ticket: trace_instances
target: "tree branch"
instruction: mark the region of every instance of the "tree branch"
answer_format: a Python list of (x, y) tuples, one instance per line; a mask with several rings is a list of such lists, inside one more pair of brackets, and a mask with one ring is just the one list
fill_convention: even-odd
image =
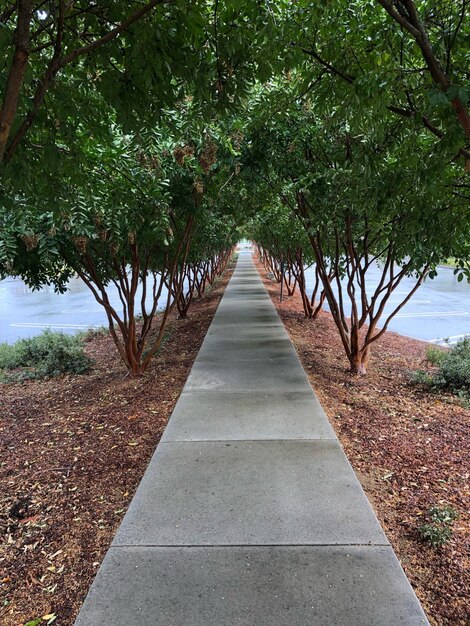
[(150, 2), (134, 13), (112, 30), (104, 36), (85, 46), (76, 49), (61, 59), (59, 63), (59, 69), (63, 67), (74, 60), (79, 56), (90, 53), (90, 52), (116, 38), (120, 33), (126, 29), (132, 24), (143, 17), (159, 4), (167, 3), (172, 0), (151, 0)]
[[(51, 83), (62, 68), (73, 61), (78, 57), (87, 54), (114, 39), (132, 24), (147, 14), (155, 7), (171, 0), (151, 0), (104, 36), (86, 45), (76, 49), (65, 56), (60, 57), (63, 33), (64, 13), (63, 6), (58, 21), (58, 31), (56, 39), (54, 55), (44, 75), (40, 80), (34, 96), (32, 108), (27, 114), (7, 149), (5, 148), (11, 126), (10, 122), (2, 150), (2, 128), (0, 124), (0, 161), (3, 157), (6, 163), (10, 161), (19, 145), (24, 138), (32, 124), (42, 104)], [(11, 121), (16, 113), (18, 96), (21, 88), (24, 72), (24, 68), (20, 83), (17, 87), (17, 93), (11, 115)], [(29, 6), (28, 34), (32, 0), (20, 0), (20, 4)]]

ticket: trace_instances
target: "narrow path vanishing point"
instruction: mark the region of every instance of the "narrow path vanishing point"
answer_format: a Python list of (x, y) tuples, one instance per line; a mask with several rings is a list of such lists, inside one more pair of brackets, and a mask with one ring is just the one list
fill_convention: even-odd
[(296, 626), (385, 626), (428, 624), (424, 614), (307, 379), (290, 340), (257, 273), (249, 252), (242, 250), (236, 268), (164, 434), (77, 618), (76, 626), (232, 626)]

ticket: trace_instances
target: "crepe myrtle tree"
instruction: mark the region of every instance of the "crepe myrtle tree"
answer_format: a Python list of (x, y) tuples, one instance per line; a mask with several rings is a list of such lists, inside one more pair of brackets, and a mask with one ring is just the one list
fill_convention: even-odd
[[(230, 124), (225, 120), (199, 125), (197, 131), (188, 132), (188, 122), (182, 115), (180, 129), (180, 139), (172, 154), (182, 171), (190, 172), (193, 177), (192, 198), (198, 210), (198, 219), (193, 231), (188, 254), (184, 262), (179, 262), (176, 274), (168, 287), (173, 294), (180, 317), (185, 318), (195, 293), (200, 296), (204, 293), (207, 284), (212, 285), (214, 281), (225, 270), (234, 246), (239, 238), (238, 225), (243, 218), (231, 203), (231, 190), (236, 179), (237, 167), (236, 160), (238, 135), (230, 132)], [(189, 104), (186, 110), (191, 111), (193, 105)]]
[[(464, 264), (469, 257), (468, 232), (469, 221), (468, 202), (455, 194), (456, 164), (451, 162), (442, 168), (441, 156), (428, 143), (428, 136), (409, 135), (405, 126), (395, 121), (379, 126), (363, 123), (363, 133), (353, 135), (347, 122), (339, 121), (337, 115), (321, 120), (313, 108), (294, 104), (289, 111), (272, 117), (264, 127), (257, 125), (247, 141), (245, 168), (248, 177), (264, 181), (274, 195), (297, 217), (308, 238), (325, 295), (353, 374), (366, 374), (372, 345), (383, 335), (392, 319), (410, 299), (428, 275), (433, 276), (437, 265), (444, 257), (455, 256)], [(415, 280), (406, 295), (391, 307), (391, 296), (406, 276)], [(372, 286), (369, 276), (374, 267), (379, 273), (377, 284)], [(422, 154), (428, 145), (427, 159), (423, 161)]]
[(122, 2), (102, 6), (89, 2), (69, 2), (65, 0), (40, 2), (32, 0), (18, 0), (18, 2), (5, 2), (0, 14), (3, 75), (0, 115), (0, 160), (10, 161), (40, 113), (46, 97), (58, 75), (70, 69), (75, 70), (77, 77), (82, 77), (86, 66), (80, 61), (92, 55), (94, 59), (102, 62), (105, 55), (115, 55), (115, 42), (119, 40), (121, 50), (125, 50), (135, 34), (134, 25), (145, 18), (160, 5), (164, 4), (163, 0), (151, 0), (138, 7), (130, 8), (128, 3)]
[[(469, 260), (468, 236), (469, 216), (467, 203), (450, 191), (455, 181), (455, 164), (442, 168), (439, 154), (430, 153), (425, 163), (415, 157), (424, 149), (406, 134), (402, 138), (397, 128), (393, 134), (387, 131), (382, 136), (351, 137), (347, 128), (336, 134), (328, 150), (333, 163), (314, 167), (307, 185), (295, 191), (296, 212), (308, 234), (329, 304), (353, 373), (365, 375), (372, 345), (383, 335), (392, 319), (408, 302), (426, 278), (435, 276), (437, 266), (442, 259), (451, 256)], [(392, 302), (391, 297), (406, 276), (408, 289)], [(372, 268), (378, 271), (377, 283), (373, 285), (369, 275)], [(331, 284), (327, 279), (332, 268), (335, 278)]]
[[(88, 198), (78, 198), (72, 212), (63, 209), (58, 217), (51, 212), (23, 214), (23, 232), (17, 224), (9, 224), (10, 230), (3, 230), (0, 236), (0, 249), (7, 254), (4, 265), (10, 273), (27, 278), (30, 272), (39, 286), (50, 280), (57, 284), (57, 276), (48, 273), (49, 258), (56, 259), (56, 264), (65, 268), (66, 276), (77, 275), (82, 279), (106, 314), (110, 334), (129, 373), (135, 375), (144, 372), (161, 343), (168, 318), (173, 306), (173, 298), (165, 288), (165, 281), (175, 273), (178, 261), (186, 255), (195, 216), (185, 211), (175, 216), (169, 206), (163, 204), (138, 210), (134, 198), (132, 208), (126, 202), (122, 188), (116, 188), (116, 196), (107, 199), (112, 206), (91, 205)], [(24, 255), (11, 256), (11, 239)], [(119, 305), (113, 300), (112, 291), (118, 291)], [(62, 272), (60, 286), (65, 287)], [(160, 307), (164, 311), (157, 316)]]
[(470, 54), (468, 48), (468, 40), (470, 36), (469, 17), (470, 6), (467, 0), (458, 0), (449, 3), (427, 2), (420, 0), (376, 0), (395, 23), (396, 28), (405, 33), (414, 41), (423, 59), (426, 69), (436, 88), (434, 99), (439, 103), (452, 107), (468, 142), (470, 141), (470, 115), (468, 107), (470, 88), (468, 73), (465, 69), (470, 61)]
[[(61, 255), (89, 287), (97, 300), (105, 308), (111, 332), (122, 358), (132, 374), (139, 374), (146, 370), (153, 356), (161, 344), (168, 318), (174, 307), (180, 307), (185, 314), (191, 300), (183, 304), (189, 260), (200, 262), (193, 250), (193, 238), (204, 219), (211, 220), (211, 215), (204, 211), (204, 184), (216, 162), (217, 144), (206, 136), (203, 141), (187, 140), (177, 141), (149, 133), (144, 137), (139, 137), (135, 144), (126, 148), (134, 150), (134, 167), (123, 169), (122, 159), (104, 164), (103, 195), (107, 203), (106, 213), (93, 214), (94, 231), (74, 234), (73, 247), (67, 241), (61, 244)], [(118, 314), (110, 301), (107, 291), (109, 283), (116, 287), (122, 306), (122, 314)], [(75, 209), (72, 214), (74, 222), (82, 226), (84, 222)], [(142, 318), (141, 324), (135, 319), (136, 313)], [(156, 314), (159, 308), (164, 309), (160, 316)], [(103, 171), (102, 161), (97, 168)]]
[[(24, 199), (21, 214), (14, 218), (18, 197), (4, 210), (5, 222), (9, 227), (0, 234), (0, 248), (7, 251), (10, 239), (27, 248), (27, 260), (36, 270), (37, 284), (44, 282), (48, 265), (41, 266), (42, 259), (52, 258), (64, 268), (65, 278), (73, 272), (83, 280), (105, 312), (111, 336), (130, 374), (136, 375), (144, 372), (161, 344), (170, 313), (181, 302), (189, 260), (198, 266), (207, 259), (207, 251), (200, 245), (192, 248), (192, 239), (199, 227), (207, 230), (218, 224), (206, 206), (205, 196), (218, 165), (217, 161), (218, 143), (207, 130), (200, 136), (193, 128), (192, 138), (172, 137), (168, 128), (122, 136), (116, 129), (109, 140), (103, 143), (85, 136), (77, 147), (82, 176), (78, 177), (64, 157), (57, 179), (56, 194), (35, 194), (32, 188)], [(211, 252), (214, 256), (201, 280), (212, 279), (212, 273), (220, 270), (221, 259), (227, 259), (224, 247), (234, 244), (220, 227), (212, 241)], [(10, 273), (27, 276), (16, 254), (16, 263), (10, 260)], [(118, 293), (118, 307), (111, 296), (111, 290)], [(219, 153), (221, 162), (226, 150), (221, 149)], [(171, 123), (178, 117), (175, 111)], [(70, 157), (74, 165), (77, 157)]]
[[(36, 279), (39, 285), (45, 279), (44, 264), (52, 257), (82, 279), (106, 313), (110, 332), (122, 359), (131, 374), (138, 374), (145, 370), (162, 339), (167, 318), (171, 310), (170, 297), (166, 302), (156, 335), (152, 337), (158, 306), (162, 298), (165, 276), (175, 270), (179, 256), (185, 254), (194, 219), (187, 207), (181, 207), (177, 213), (172, 205), (168, 178), (157, 179), (156, 162), (144, 162), (137, 147), (127, 144), (122, 138), (117, 146), (84, 145), (81, 157), (88, 162), (87, 177), (77, 180), (70, 177), (61, 179), (60, 195), (55, 198), (57, 209), (50, 211), (51, 196), (33, 195), (24, 198), (20, 217), (12, 219), (16, 209), (5, 210), (5, 229), (0, 233), (1, 245), (7, 252), (4, 265), (11, 268), (9, 272), (26, 277), (23, 262), (33, 267), (36, 260)], [(8, 242), (12, 238), (28, 251), (24, 262), (8, 256)], [(117, 290), (121, 307), (114, 305), (110, 296), (110, 286)], [(135, 318), (139, 313), (143, 319), (140, 325)], [(147, 346), (151, 336), (153, 343)]]
[(215, 281), (225, 270), (232, 256), (234, 248), (239, 238), (239, 234), (236, 221), (233, 215), (222, 214), (214, 208), (206, 209), (200, 212), (199, 217), (194, 229), (188, 254), (185, 263), (180, 262), (173, 278), (173, 283), (168, 283), (168, 287), (174, 296), (179, 317), (185, 320), (194, 297), (202, 297), (208, 286), (212, 287)]
[(283, 286), (286, 290), (288, 296), (294, 295), (296, 284), (292, 269), (292, 259), (295, 249), (301, 245), (296, 229), (291, 224), (286, 229), (285, 211), (277, 205), (272, 205), (269, 209), (255, 217), (251, 222), (251, 234), (257, 245), (260, 259), (278, 283), (284, 282)]

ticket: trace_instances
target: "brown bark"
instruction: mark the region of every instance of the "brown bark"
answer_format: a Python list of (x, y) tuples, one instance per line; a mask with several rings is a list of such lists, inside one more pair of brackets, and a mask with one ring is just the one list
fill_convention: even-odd
[(470, 116), (468, 111), (466, 107), (463, 103), (459, 98), (452, 98), (451, 103), (456, 113), (461, 125), (465, 131), (468, 137), (470, 138)]
[(303, 309), (305, 317), (309, 319), (313, 317), (314, 310), (312, 301), (307, 294), (306, 288), (306, 284), (302, 249), (300, 248), (295, 251), (295, 258), (292, 263), (292, 269), (295, 281), (298, 286), (302, 301)]
[(363, 376), (367, 375), (367, 365), (368, 359), (363, 353), (359, 353), (350, 361), (351, 363), (350, 372), (352, 375)]
[(0, 161), (3, 159), (13, 122), (16, 114), (20, 92), (22, 87), (30, 53), (30, 28), (32, 13), (32, 0), (19, 0), (18, 5), (18, 20), (15, 38), (15, 49), (11, 65), (6, 84), (2, 107), (0, 113)]

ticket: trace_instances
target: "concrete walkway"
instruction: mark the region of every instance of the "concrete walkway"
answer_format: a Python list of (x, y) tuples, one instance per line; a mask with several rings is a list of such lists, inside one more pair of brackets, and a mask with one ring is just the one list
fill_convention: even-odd
[(426, 618), (311, 387), (291, 343), (254, 266), (249, 252), (244, 250), (164, 434), (87, 597), (76, 624), (82, 626), (230, 626), (234, 625), (257, 626), (388, 626), (428, 624)]

